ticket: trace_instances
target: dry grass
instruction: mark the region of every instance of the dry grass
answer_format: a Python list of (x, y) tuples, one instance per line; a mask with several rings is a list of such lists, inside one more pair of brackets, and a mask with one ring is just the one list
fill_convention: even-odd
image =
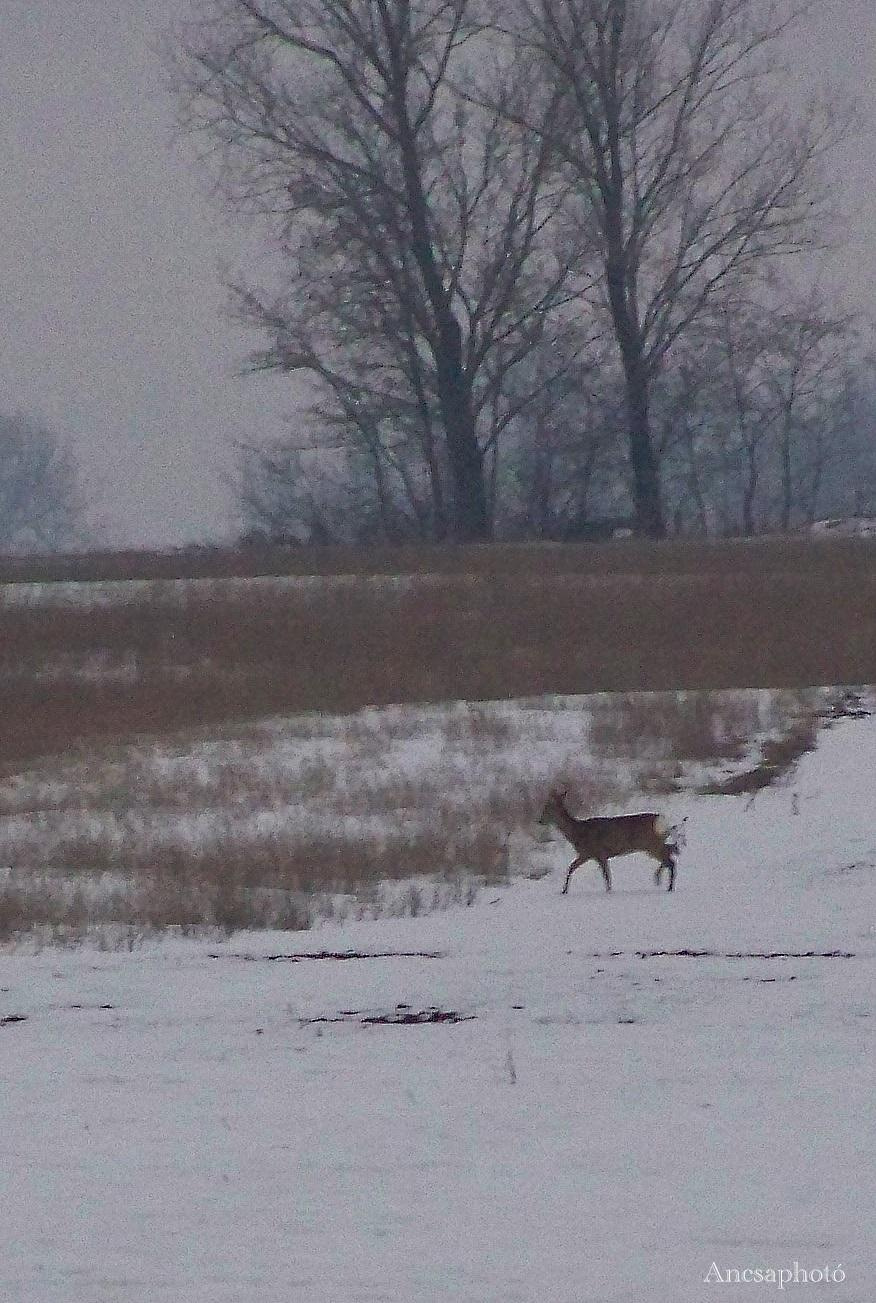
[[(212, 730), (304, 711), (348, 712), (368, 703), (518, 698), (564, 693), (748, 686), (794, 687), (833, 682), (871, 682), (876, 677), (876, 546), (864, 540), (835, 540), (821, 544), (787, 539), (746, 543), (410, 550), (396, 553), (286, 552), (266, 554), (264, 563), (316, 572), (346, 565), (346, 577), (239, 582), (209, 579), (78, 590), (6, 588), (0, 594), (0, 766), (68, 752), (99, 739), (166, 734), (181, 727)], [(104, 557), (76, 562), (8, 564), (6, 573), (106, 573), (184, 569), (179, 558)], [(258, 561), (246, 553), (196, 555), (202, 568), (229, 571)]]
[(766, 569), (791, 572), (820, 570), (829, 575), (871, 565), (875, 549), (871, 539), (775, 535), (757, 538), (722, 540), (667, 540), (657, 543), (632, 538), (597, 544), (505, 543), (387, 547), (188, 547), (168, 552), (138, 550), (93, 552), (64, 555), (0, 557), (0, 582), (59, 582), (246, 578), (251, 576), (430, 575), (616, 574), (759, 573)]
[[(413, 913), (475, 899), (479, 886), (505, 881), (509, 870), (508, 838), (514, 826), (528, 824), (532, 813), (526, 801), (511, 822), (489, 817), (488, 800), (465, 811), (468, 787), (458, 784), (475, 738), (489, 735), (487, 758), (513, 730), (475, 710), (465, 728), (466, 709), (454, 707), (418, 724), (399, 712), (369, 712), (342, 719), (311, 716), (223, 741), (98, 747), (76, 759), (21, 772), (0, 791), (0, 864), (12, 866), (0, 886), (0, 938), (34, 932), (65, 940), (114, 928), (126, 939), (172, 928), (184, 934), (204, 929), (301, 928), (326, 915)], [(404, 774), (394, 765), (394, 750), (418, 735), (429, 751), (425, 771)]]
[[(876, 680), (876, 549), (871, 542), (783, 540), (748, 543), (343, 551), (204, 552), (166, 557), (127, 555), (5, 563), (6, 579), (148, 579), (147, 583), (0, 588), (0, 871), (0, 937), (32, 933), (73, 939), (92, 930), (129, 940), (166, 928), (303, 927), (329, 913), (414, 912), (472, 898), (479, 885), (518, 872), (546, 871), (529, 835), (548, 785), (562, 781), (582, 812), (676, 790), (687, 765), (739, 764), (755, 734), (769, 732), (795, 751), (791, 735), (809, 707), (795, 690), (809, 684)], [(544, 705), (544, 693), (611, 693), (564, 709)], [(361, 706), (468, 699), (482, 704), (426, 710)], [(767, 783), (785, 761), (767, 748), (751, 770)], [(698, 691), (752, 684), (783, 687), (771, 697)], [(303, 576), (252, 581), (233, 578), (253, 573)], [(661, 698), (629, 689), (688, 689)], [(488, 703), (517, 698), (515, 709)]]
[(591, 741), (603, 754), (642, 755), (658, 760), (673, 757), (677, 762), (739, 760), (749, 739), (757, 732), (762, 722), (756, 694), (732, 692), (720, 693), (694, 692), (663, 696), (631, 695), (597, 701), (591, 728)]
[(753, 795), (791, 772), (802, 755), (815, 748), (817, 728), (814, 719), (802, 719), (795, 722), (784, 736), (766, 740), (762, 743), (760, 758), (753, 767), (724, 779), (703, 784), (698, 790), (705, 795)]
[(550, 870), (551, 851), (533, 841), (534, 824), (549, 786), (562, 782), (581, 812), (608, 812), (648, 794), (676, 791), (685, 762), (720, 764), (760, 729), (769, 728), (776, 744), (762, 753), (774, 762), (815, 706), (808, 694), (704, 693), (489, 705), (370, 710), (343, 717), (310, 715), (259, 725), (218, 740), (177, 733), (164, 742), (114, 743), (21, 771), (0, 789), (0, 906), (0, 940), (31, 935), (69, 943), (89, 935), (102, 944), (130, 945), (155, 932), (307, 927), (320, 918), (418, 913), (456, 903), (471, 904), (481, 887), (504, 882), (512, 872), (539, 876)]

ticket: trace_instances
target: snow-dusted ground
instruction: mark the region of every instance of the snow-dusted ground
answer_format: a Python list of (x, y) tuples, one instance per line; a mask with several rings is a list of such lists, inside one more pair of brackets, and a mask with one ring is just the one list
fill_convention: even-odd
[[(242, 915), (268, 924), (296, 916), (420, 913), (434, 903), (459, 903), (487, 879), (533, 872), (533, 823), (551, 785), (567, 787), (582, 813), (620, 813), (655, 799), (669, 823), (685, 815), (691, 789), (757, 765), (763, 744), (806, 729), (812, 716), (834, 708), (837, 690), (748, 690), (609, 694), (366, 708), (349, 715), (305, 714), (265, 720), (247, 727), (92, 745), (72, 755), (48, 757), (0, 782), (0, 925), (23, 910), (22, 901), (76, 935), (115, 922), (139, 936), (151, 915), (143, 900), (189, 872), (193, 897), (176, 917), (186, 917), (192, 903), (210, 903), (210, 889), (239, 873), (271, 890), (274, 913)], [(250, 903), (266, 909), (265, 892), (256, 885)], [(90, 920), (76, 919), (87, 900)]]
[[(19, 1303), (414, 1303), (451, 1300), (467, 1303), (692, 1303), (741, 1293), (704, 1280), (711, 1270), (842, 1270), (843, 1283), (788, 1285), (782, 1293), (872, 1303), (875, 1292), (873, 1066), (876, 973), (876, 718), (836, 722), (786, 784), (747, 798), (691, 796), (676, 893), (655, 892), (649, 862), (618, 861), (613, 895), (605, 895), (592, 865), (578, 871), (567, 898), (559, 895), (567, 848), (533, 842), (533, 864), (554, 864), (554, 875), (483, 893), (477, 906), (413, 919), (330, 925), (303, 934), (239, 936), (224, 944), (172, 942), (111, 956), (89, 948), (0, 953), (0, 1017), (26, 1016), (0, 1026), (2, 1216), (0, 1220), (0, 1297)], [(415, 1027), (301, 1020), (391, 1012), (400, 1004), (454, 1010), (471, 1020)], [(439, 951), (441, 957), (249, 962), (239, 956), (346, 950)], [(854, 958), (725, 958), (734, 952), (843, 951)], [(711, 950), (709, 957), (639, 957), (636, 951)], [(740, 1291), (745, 1299), (779, 1291), (765, 1284)]]
[[(468, 574), (455, 572), (448, 575), (417, 572), (410, 574), (269, 575), (232, 578), (137, 579), (81, 581), (77, 580), (0, 583), (0, 609), (51, 607), (57, 608), (84, 607), (98, 609), (159, 601), (182, 604), (192, 596), (224, 598), (250, 596), (256, 592), (351, 590), (380, 592), (452, 585), (476, 588), (489, 582), (489, 577), (479, 573)], [(617, 582), (614, 576), (596, 576), (591, 577), (597, 585)], [(532, 584), (541, 583), (540, 577), (533, 575)]]

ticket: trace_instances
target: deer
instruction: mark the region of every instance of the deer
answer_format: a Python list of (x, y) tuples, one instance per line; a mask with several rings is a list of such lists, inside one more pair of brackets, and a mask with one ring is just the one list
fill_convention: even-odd
[(657, 813), (650, 812), (608, 817), (575, 818), (566, 806), (566, 791), (552, 790), (539, 819), (539, 825), (554, 825), (575, 849), (576, 857), (568, 868), (562, 894), (567, 894), (572, 873), (590, 858), (596, 860), (603, 875), (606, 891), (611, 892), (612, 882), (609, 862), (612, 858), (641, 851), (657, 860), (658, 866), (654, 874), (655, 884), (659, 886), (664, 868), (668, 874), (668, 891), (674, 890), (678, 842), (672, 838), (677, 831), (666, 827)]

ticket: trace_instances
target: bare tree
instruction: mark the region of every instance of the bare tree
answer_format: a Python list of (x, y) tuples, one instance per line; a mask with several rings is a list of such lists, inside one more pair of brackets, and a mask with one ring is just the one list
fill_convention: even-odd
[[(828, 434), (830, 455), (819, 474), (817, 512), (830, 515), (876, 517), (876, 357), (872, 349), (872, 339), (858, 338), (856, 349), (845, 361), (833, 393), (828, 396), (824, 423)], [(811, 518), (816, 518), (816, 503), (811, 506)]]
[(852, 449), (843, 408), (853, 392), (859, 352), (854, 322), (816, 286), (804, 293), (780, 282), (752, 300), (722, 300), (719, 309), (702, 319), (675, 353), (655, 392), (656, 425), (665, 422), (672, 432), (663, 439), (668, 500), (674, 500), (677, 528), (694, 517), (695, 527), (705, 532), (753, 534), (763, 529), (786, 529), (815, 518), (825, 481), (843, 479), (838, 463), (846, 462), (846, 473), (853, 478), (862, 459)]
[[(425, 473), (404, 486), (415, 515), (427, 510), (438, 534), (448, 530), (461, 540), (487, 537), (492, 526), (485, 460), (521, 409), (521, 394), (506, 402), (507, 378), (532, 349), (541, 346), (553, 312), (567, 300), (569, 280), (581, 259), (554, 240), (553, 222), (569, 187), (552, 162), (557, 95), (533, 97), (526, 63), (518, 51), (503, 67), (490, 107), (463, 104), (455, 86), (477, 76), (491, 16), (482, 0), (201, 0), (202, 22), (186, 28), (176, 58), (176, 82), (184, 92), (188, 126), (204, 130), (221, 151), (220, 183), (226, 198), (267, 218), (288, 273), (283, 293), (238, 286), (238, 311), (272, 337), (254, 365), (306, 371), (325, 398), (328, 413), (396, 480), (405, 470), (399, 442), (415, 440)], [(519, 129), (523, 119), (537, 122), (537, 133)]]
[[(715, 316), (711, 341), (706, 341), (700, 373), (705, 382), (707, 405), (711, 397), (710, 430), (711, 442), (720, 449), (713, 502), (724, 533), (756, 534), (759, 527), (759, 497), (765, 480), (769, 481), (769, 455), (776, 424), (776, 410), (769, 384), (770, 367), (771, 315), (762, 305), (724, 302)], [(738, 482), (738, 506), (731, 488)]]
[(619, 378), (608, 354), (607, 340), (590, 356), (543, 392), (527, 412), (524, 428), (520, 429), (511, 468), (517, 492), (507, 494), (506, 510), (512, 511), (511, 532), (519, 536), (565, 539), (610, 536), (611, 526), (624, 524), (629, 517), (622, 463), (623, 429), (619, 406)]
[(791, 0), (520, 0), (510, 30), (563, 102), (552, 123), (554, 147), (579, 190), (581, 234), (599, 248), (606, 305), (625, 379), (630, 468), (639, 531), (658, 536), (665, 532), (659, 461), (651, 427), (651, 391), (673, 346), (721, 296), (733, 292), (779, 258), (800, 253), (824, 236), (826, 193), (820, 166), (846, 127), (848, 120), (817, 99), (799, 116), (791, 113), (780, 60), (784, 36), (806, 6)]
[(811, 523), (816, 511), (820, 486), (831, 452), (828, 432), (829, 410), (844, 377), (844, 365), (853, 348), (851, 315), (836, 310), (816, 282), (808, 293), (791, 299), (773, 319), (768, 385), (776, 406), (779, 465), (779, 528), (789, 530), (795, 514)]
[(82, 503), (74, 460), (58, 436), (43, 425), (19, 413), (0, 413), (0, 548), (9, 551), (52, 551), (71, 546), (80, 540)]
[(281, 440), (273, 444), (239, 448), (239, 501), (244, 537), (246, 541), (314, 545), (347, 543), (404, 542), (412, 536), (409, 523), (383, 488), (380, 472), (373, 478), (359, 462), (368, 454), (337, 448), (331, 458)]

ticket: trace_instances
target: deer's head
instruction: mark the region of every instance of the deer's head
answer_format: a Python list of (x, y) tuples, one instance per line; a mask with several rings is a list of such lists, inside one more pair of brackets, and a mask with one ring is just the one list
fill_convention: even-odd
[(549, 795), (538, 821), (539, 825), (550, 825), (556, 823), (558, 816), (565, 812), (565, 804), (566, 792), (554, 788)]

